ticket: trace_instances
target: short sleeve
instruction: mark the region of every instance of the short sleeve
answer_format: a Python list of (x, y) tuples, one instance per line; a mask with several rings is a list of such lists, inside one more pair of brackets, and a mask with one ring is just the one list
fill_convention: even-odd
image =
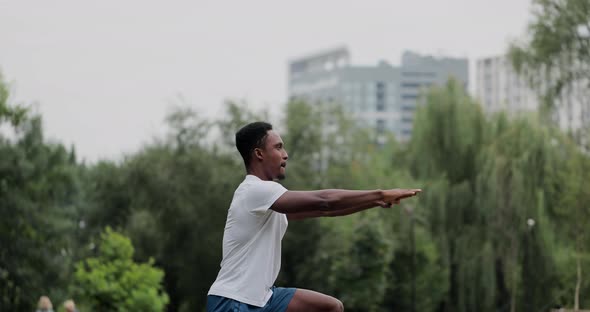
[(266, 213), (276, 200), (282, 196), (287, 190), (287, 189), (280, 184), (276, 182), (270, 181), (258, 181), (251, 184), (248, 191), (247, 202), (248, 211), (257, 214), (261, 214)]

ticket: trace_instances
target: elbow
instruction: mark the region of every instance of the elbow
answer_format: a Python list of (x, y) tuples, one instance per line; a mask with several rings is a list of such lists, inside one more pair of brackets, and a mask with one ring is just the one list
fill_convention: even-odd
[(334, 204), (336, 201), (335, 199), (328, 196), (322, 195), (318, 195), (320, 196), (317, 196), (316, 206), (317, 211), (319, 211), (322, 215), (323, 216), (328, 216), (330, 211), (334, 210), (333, 208)]

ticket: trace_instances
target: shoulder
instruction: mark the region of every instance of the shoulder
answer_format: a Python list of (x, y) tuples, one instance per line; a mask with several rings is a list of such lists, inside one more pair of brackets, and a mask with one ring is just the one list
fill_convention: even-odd
[(252, 181), (244, 186), (243, 190), (247, 196), (257, 196), (277, 192), (286, 191), (286, 188), (278, 182), (270, 181), (265, 181), (260, 180), (256, 181)]
[(270, 181), (262, 180), (254, 176), (248, 175), (238, 188), (239, 191), (254, 192), (267, 191), (277, 189), (287, 189), (279, 183), (274, 181)]
[(261, 207), (271, 206), (277, 199), (279, 197), (287, 191), (287, 189), (277, 182), (271, 181), (264, 181), (259, 179), (257, 180), (252, 179), (249, 181), (244, 181), (235, 192), (234, 200), (248, 206)]

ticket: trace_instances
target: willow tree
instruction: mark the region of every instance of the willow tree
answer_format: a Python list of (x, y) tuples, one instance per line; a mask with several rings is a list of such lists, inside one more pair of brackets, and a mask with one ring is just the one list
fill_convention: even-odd
[[(559, 106), (570, 105), (574, 102), (579, 102), (581, 107), (580, 113), (583, 131), (590, 129), (590, 101), (587, 96), (590, 92), (590, 3), (586, 0), (533, 0), (532, 9), (533, 18), (530, 22), (525, 37), (513, 43), (510, 49), (509, 55), (516, 70), (527, 78), (534, 89), (541, 95), (543, 111), (550, 114)], [(582, 138), (589, 133), (581, 131)]]
[[(587, 152), (590, 148), (590, 78), (590, 3), (586, 0), (533, 0), (532, 11), (533, 17), (529, 24), (525, 37), (511, 45), (509, 55), (516, 70), (527, 78), (532, 86), (539, 94), (542, 101), (542, 111), (549, 116), (558, 108), (570, 105), (577, 102), (582, 110), (574, 113), (581, 118), (580, 129), (571, 129), (577, 144)], [(562, 181), (571, 186), (565, 194), (563, 205), (578, 214), (584, 210), (579, 207), (587, 207), (584, 192), (578, 191), (577, 195), (570, 195), (576, 193), (577, 185), (574, 181), (581, 181), (580, 173), (588, 157), (579, 154), (575, 151), (570, 151), (571, 160), (569, 169), (563, 172), (572, 172), (571, 176)], [(582, 249), (583, 243), (577, 243), (577, 255), (585, 254)], [(575, 241), (579, 241), (581, 235), (570, 235)], [(577, 217), (571, 219), (574, 224), (582, 219)], [(576, 292), (575, 307), (580, 301)], [(579, 277), (577, 291), (581, 282)], [(577, 265), (581, 271), (581, 264)]]
[(585, 184), (590, 178), (590, 157), (568, 142), (561, 142), (559, 147), (564, 156), (567, 160), (562, 171), (559, 172), (560, 180), (564, 192), (556, 206), (555, 213), (556, 218), (561, 225), (560, 229), (564, 238), (564, 242), (568, 248), (568, 258), (573, 259), (575, 270), (575, 277), (568, 278), (565, 282), (567, 290), (573, 289), (573, 301), (574, 309), (579, 309), (583, 302), (587, 306), (590, 302), (589, 297), (581, 298), (580, 295), (587, 294), (590, 287), (590, 280), (582, 278), (589, 275), (584, 272), (584, 267), (590, 268), (590, 233), (587, 229), (588, 224), (590, 224), (590, 190)]
[(442, 305), (446, 311), (488, 310), (494, 305), (493, 294), (488, 288), (492, 285), (486, 281), (492, 278), (494, 273), (485, 256), (490, 253), (490, 248), (482, 243), (478, 212), (475, 206), (476, 177), (478, 176), (478, 157), (483, 147), (489, 139), (487, 133), (487, 123), (481, 109), (456, 81), (451, 80), (444, 87), (432, 88), (424, 98), (423, 104), (417, 111), (408, 158), (412, 172), (416, 178), (423, 181), (422, 207), (426, 210), (429, 229), (435, 239), (448, 273), (448, 293)]
[(504, 305), (510, 307), (510, 311), (547, 309), (547, 305), (555, 301), (553, 294), (556, 278), (552, 253), (553, 235), (553, 226), (547, 218), (551, 208), (558, 202), (563, 190), (559, 182), (558, 173), (563, 169), (565, 162), (552, 144), (559, 135), (546, 128), (539, 126), (532, 117), (510, 120), (501, 115), (495, 117), (491, 125), (493, 139), (481, 155), (480, 163), (481, 167), (477, 185), (477, 203), (485, 241), (491, 246), (495, 265), (497, 289)]

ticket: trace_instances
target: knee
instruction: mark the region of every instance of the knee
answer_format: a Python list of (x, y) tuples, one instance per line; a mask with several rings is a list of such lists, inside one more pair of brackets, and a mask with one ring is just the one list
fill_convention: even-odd
[(342, 312), (344, 311), (344, 307), (342, 302), (339, 300), (334, 298), (333, 303), (332, 301), (330, 312)]

